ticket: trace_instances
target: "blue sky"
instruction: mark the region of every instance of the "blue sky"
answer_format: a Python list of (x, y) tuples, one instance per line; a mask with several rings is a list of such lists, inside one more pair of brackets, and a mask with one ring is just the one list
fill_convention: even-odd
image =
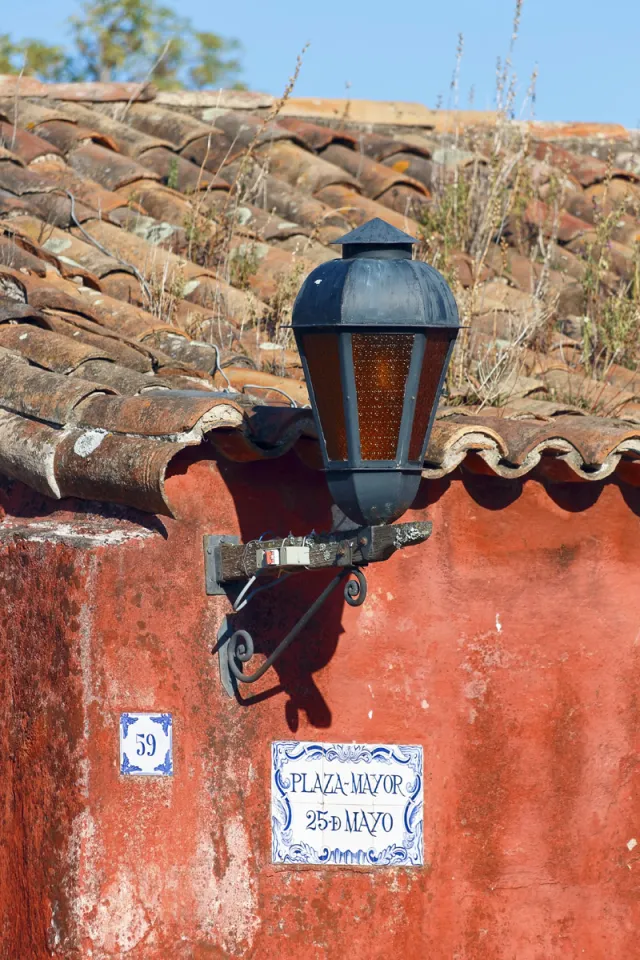
[[(440, 95), (444, 106), (451, 105), (449, 91), (458, 33), (463, 32), (465, 48), (461, 66), (459, 106), (468, 107), (469, 90), (474, 86), (474, 105), (479, 109), (493, 107), (496, 57), (508, 51), (514, 0), (347, 0), (240, 0), (218, 7), (209, 0), (180, 0), (174, 4), (200, 28), (239, 39), (243, 45), (244, 81), (253, 89), (279, 94), (293, 69), (298, 51), (310, 40), (296, 91), (300, 96), (345, 97), (347, 83), (352, 98), (411, 100), (435, 107)], [(635, 0), (618, 0), (609, 4), (588, 0), (525, 0), (515, 59), (521, 104), (534, 66), (538, 67), (536, 117), (547, 120), (611, 121), (640, 128), (638, 53), (640, 42), (640, 4)], [(61, 43), (66, 37), (65, 18), (79, 6), (74, 0), (25, 0), (17, 4), (4, 0), (0, 30), (19, 38), (30, 36)]]

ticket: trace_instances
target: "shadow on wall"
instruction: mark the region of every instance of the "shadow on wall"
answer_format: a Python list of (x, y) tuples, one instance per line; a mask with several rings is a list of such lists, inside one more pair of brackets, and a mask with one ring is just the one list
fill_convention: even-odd
[[(332, 502), (322, 472), (309, 469), (293, 451), (283, 457), (248, 463), (232, 462), (212, 452), (209, 459), (215, 463), (233, 501), (241, 539), (244, 543), (271, 535), (283, 537), (290, 533), (298, 536), (330, 530)], [(343, 632), (342, 615), (345, 604), (342, 589), (339, 585), (301, 634), (255, 687), (241, 685), (238, 702), (246, 707), (286, 693), (285, 714), (289, 729), (294, 733), (299, 729), (301, 712), (313, 728), (330, 729), (332, 722), (331, 711), (314, 677), (329, 664), (334, 655)], [(607, 484), (619, 485), (613, 479), (603, 482), (549, 483), (531, 473), (524, 479), (510, 480), (471, 472), (463, 467), (439, 480), (423, 482), (414, 506), (415, 511), (427, 510), (445, 495), (453, 483), (461, 483), (469, 497), (482, 509), (499, 512), (507, 509), (521, 497), (526, 482), (540, 485), (555, 505), (570, 513), (587, 511), (596, 503)], [(255, 597), (245, 609), (228, 617), (230, 628), (247, 630), (254, 639), (256, 658), (245, 669), (250, 673), (270, 654), (308, 609), (335, 574), (334, 570), (297, 573)], [(171, 473), (183, 473), (192, 459), (203, 460), (203, 450), (182, 453), (172, 464)], [(640, 490), (620, 484), (621, 493), (630, 508), (640, 516)]]
[(471, 499), (484, 509), (495, 511), (503, 510), (519, 499), (526, 483), (540, 483), (547, 495), (555, 505), (570, 513), (579, 513), (589, 510), (599, 500), (606, 486), (617, 486), (627, 506), (636, 516), (640, 516), (640, 488), (618, 481), (614, 474), (602, 481), (578, 480), (574, 482), (552, 482), (538, 475), (535, 470), (523, 478), (510, 479), (479, 474), (466, 469), (464, 464), (454, 472), (438, 480), (423, 481), (413, 506), (414, 510), (425, 509), (439, 501), (446, 493), (454, 481), (461, 481)]
[[(332, 502), (322, 472), (307, 467), (293, 451), (283, 457), (248, 463), (232, 462), (212, 452), (208, 458), (202, 448), (192, 448), (173, 460), (169, 474), (184, 474), (191, 462), (209, 460), (215, 463), (231, 497), (243, 543), (271, 534), (282, 536), (330, 531)], [(333, 717), (314, 676), (331, 662), (343, 632), (342, 615), (345, 603), (340, 585), (299, 636), (259, 683), (257, 689), (243, 685), (238, 700), (245, 707), (284, 693), (287, 698), (284, 706), (287, 725), (294, 734), (299, 728), (301, 712), (313, 728), (330, 729)], [(640, 489), (610, 479), (600, 482), (550, 483), (532, 473), (524, 479), (507, 480), (470, 471), (463, 466), (445, 478), (422, 483), (413, 509), (426, 512), (446, 494), (453, 483), (462, 483), (467, 494), (481, 508), (492, 511), (506, 510), (522, 496), (525, 483), (541, 484), (554, 504), (569, 513), (585, 512), (595, 504), (608, 484), (618, 486), (628, 508), (640, 517)], [(231, 618), (233, 629), (245, 629), (253, 636), (257, 657), (251, 669), (271, 653), (312, 604), (335, 574), (334, 570), (298, 573), (255, 597), (246, 608)], [(75, 500), (53, 501), (13, 481), (0, 478), (0, 517), (13, 518), (12, 532), (20, 536), (16, 520), (64, 523), (85, 515), (88, 521), (98, 518), (145, 528), (167, 539), (167, 530), (162, 519), (117, 505)]]
[[(234, 500), (242, 543), (272, 535), (283, 537), (290, 533), (297, 536), (330, 530), (332, 502), (322, 473), (307, 468), (293, 452), (276, 460), (245, 464), (230, 463), (221, 457), (218, 461), (220, 472)], [(304, 630), (261, 681), (259, 693), (253, 693), (251, 686), (243, 686), (237, 699), (246, 707), (279, 694), (286, 693), (285, 716), (290, 730), (295, 733), (299, 726), (300, 712), (306, 714), (309, 724), (320, 729), (331, 728), (332, 713), (313, 676), (331, 661), (343, 630), (341, 623), (344, 604), (343, 588), (339, 585)], [(246, 608), (228, 618), (234, 629), (247, 630), (253, 637), (259, 660), (254, 661), (249, 669), (269, 655), (304, 614), (336, 573), (332, 570), (297, 573), (255, 597)], [(279, 683), (263, 690), (263, 683), (277, 675)]]

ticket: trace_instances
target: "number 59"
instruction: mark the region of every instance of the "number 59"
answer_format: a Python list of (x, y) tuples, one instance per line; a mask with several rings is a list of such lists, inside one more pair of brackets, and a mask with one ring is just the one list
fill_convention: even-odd
[(136, 736), (136, 745), (137, 743), (136, 754), (139, 756), (147, 755), (152, 756), (155, 754), (156, 746), (156, 740), (153, 734), (144, 735), (139, 733)]

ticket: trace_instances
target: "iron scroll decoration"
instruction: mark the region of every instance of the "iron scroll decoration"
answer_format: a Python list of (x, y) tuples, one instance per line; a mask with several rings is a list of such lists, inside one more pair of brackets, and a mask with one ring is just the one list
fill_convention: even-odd
[[(396, 531), (411, 524), (389, 526), (409, 508), (418, 491), (428, 442), (460, 323), (455, 299), (443, 276), (428, 264), (411, 259), (415, 239), (377, 218), (333, 242), (342, 245), (342, 258), (320, 264), (304, 281), (293, 307), (292, 324), (302, 362), (321, 448), (325, 473), (333, 501), (360, 532), (385, 529)], [(254, 640), (246, 630), (234, 631), (220, 650), (223, 681), (251, 684), (259, 680), (291, 644), (339, 584), (345, 582), (345, 601), (354, 607), (364, 603), (368, 587), (360, 564), (370, 561), (367, 553), (360, 563), (332, 563), (342, 568), (260, 667), (250, 675), (242, 671), (255, 652)], [(400, 535), (395, 550), (407, 545)]]
[(228, 670), (237, 681), (246, 684), (252, 684), (259, 680), (281, 656), (324, 603), (337, 586), (347, 577), (353, 575), (356, 579), (349, 579), (345, 585), (344, 596), (347, 603), (352, 606), (358, 606), (364, 603), (367, 593), (367, 580), (361, 568), (348, 568), (343, 570), (333, 579), (303, 616), (258, 669), (251, 674), (243, 674), (242, 664), (250, 661), (254, 654), (255, 648), (252, 636), (245, 630), (235, 631), (230, 637), (226, 648)]
[[(426, 542), (432, 531), (431, 521), (413, 520), (409, 522), (361, 527), (343, 527), (331, 533), (263, 539), (240, 543), (238, 536), (206, 535), (204, 541), (206, 587), (208, 595), (225, 595), (232, 600), (234, 613), (238, 613), (251, 603), (255, 595), (280, 583), (293, 573), (303, 570), (335, 570), (335, 575), (310, 607), (261, 665), (253, 673), (244, 673), (244, 667), (251, 659), (255, 651), (254, 639), (245, 629), (233, 630), (225, 617), (218, 634), (217, 649), (223, 687), (230, 697), (237, 696), (239, 683), (250, 684), (258, 681), (289, 647), (338, 586), (344, 583), (344, 597), (349, 606), (360, 606), (366, 600), (367, 584), (364, 569), (369, 564), (388, 560), (395, 552)], [(271, 559), (266, 566), (263, 561), (266, 555)], [(307, 553), (301, 558), (297, 554), (301, 550)], [(290, 548), (295, 552), (293, 557), (287, 552)]]

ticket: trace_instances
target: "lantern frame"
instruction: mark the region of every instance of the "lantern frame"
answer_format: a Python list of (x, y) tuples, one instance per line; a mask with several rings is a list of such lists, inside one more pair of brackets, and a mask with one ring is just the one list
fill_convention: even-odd
[[(303, 366), (319, 438), (327, 480), (334, 499), (348, 517), (358, 524), (382, 523), (397, 519), (415, 499), (434, 419), (460, 323), (453, 294), (441, 274), (427, 264), (411, 259), (415, 239), (380, 220), (374, 220), (334, 242), (343, 244), (343, 258), (321, 264), (307, 277), (294, 304), (292, 324)], [(355, 336), (383, 348), (378, 363), (384, 363), (384, 346), (388, 354), (387, 372), (392, 371), (391, 352), (400, 345), (399, 337), (412, 337), (400, 408), (397, 412), (398, 429), (393, 455), (374, 459), (363, 456), (363, 434), (372, 431), (374, 411), (368, 411), (369, 424), (363, 419), (364, 389), (359, 389), (354, 348)], [(319, 335), (335, 338), (329, 365), (315, 354)], [(428, 415), (420, 420), (422, 437), (414, 436), (421, 392), (423, 402), (429, 405)], [(342, 415), (342, 423), (331, 422), (331, 404)], [(345, 456), (335, 456), (341, 445)], [(344, 433), (343, 444), (334, 443)]]

